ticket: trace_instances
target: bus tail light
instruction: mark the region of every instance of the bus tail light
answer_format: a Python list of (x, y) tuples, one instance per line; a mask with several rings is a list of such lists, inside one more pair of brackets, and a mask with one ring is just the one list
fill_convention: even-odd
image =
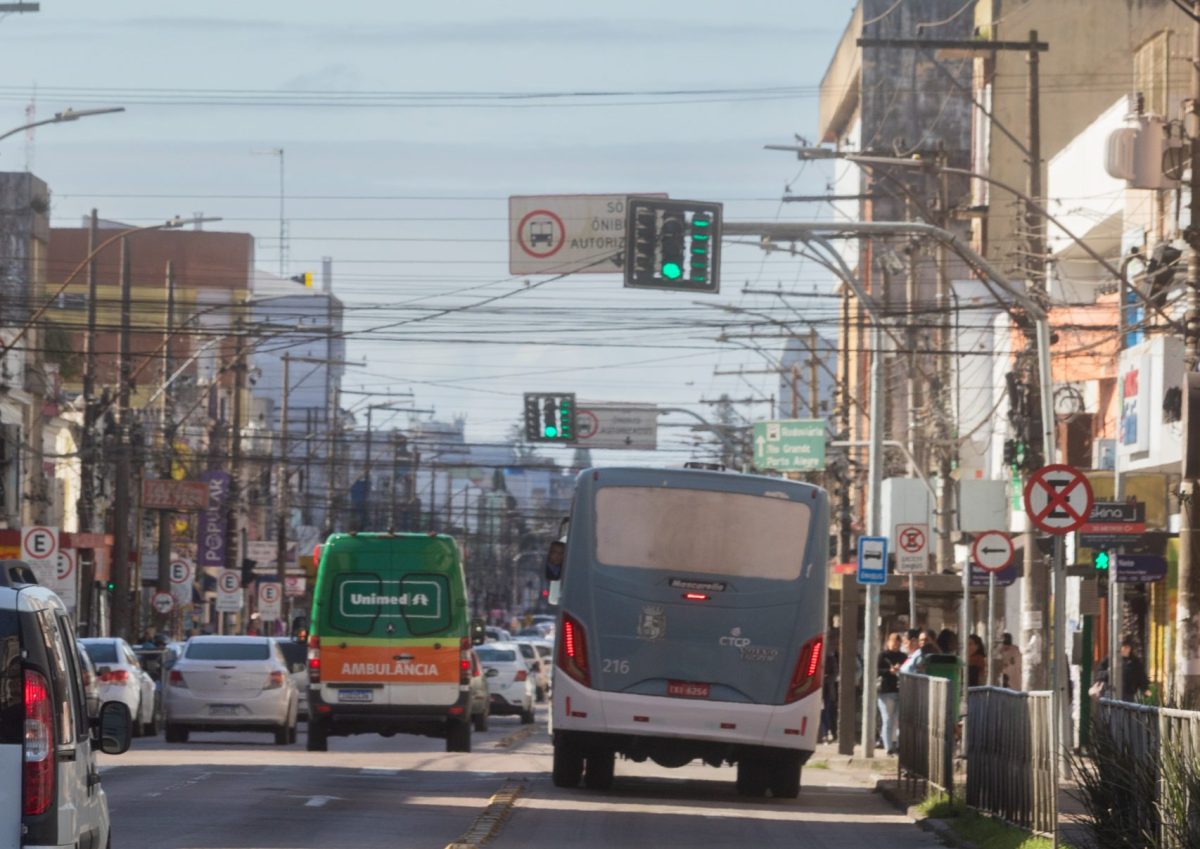
[(821, 688), (823, 677), (823, 637), (819, 635), (806, 642), (802, 647), (787, 692), (785, 702), (792, 703), (807, 697)]
[(22, 782), (23, 815), (40, 815), (48, 810), (55, 796), (54, 778), (56, 757), (54, 735), (54, 718), (46, 679), (38, 672), (26, 670), (24, 674), (24, 703), (25, 711)]
[(307, 660), (308, 678), (310, 684), (319, 684), (321, 680), (320, 638), (314, 635), (309, 637), (308, 648), (308, 656)]
[(587, 645), (585, 631), (581, 624), (565, 611), (562, 615), (562, 633), (557, 642), (558, 649), (557, 664), (569, 676), (585, 686), (590, 687), (590, 671), (588, 663)]

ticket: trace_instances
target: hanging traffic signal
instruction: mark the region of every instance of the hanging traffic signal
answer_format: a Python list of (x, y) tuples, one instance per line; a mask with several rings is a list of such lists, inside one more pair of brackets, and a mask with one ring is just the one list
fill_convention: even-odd
[(1110, 556), (1109, 552), (1102, 550), (1097, 550), (1093, 556), (1093, 566), (1096, 571), (1108, 571), (1110, 564)]
[(651, 288), (718, 293), (719, 289), (719, 251), (722, 205), (717, 203), (644, 197), (629, 197), (626, 204), (626, 242), (624, 286), (634, 288)]
[(524, 397), (525, 403), (525, 440), (531, 442), (575, 442), (575, 393), (526, 393)]

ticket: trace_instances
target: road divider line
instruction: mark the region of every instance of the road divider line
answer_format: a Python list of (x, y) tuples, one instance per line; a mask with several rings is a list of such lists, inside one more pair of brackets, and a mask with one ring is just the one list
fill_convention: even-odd
[(521, 727), (516, 731), (500, 739), (494, 744), (496, 748), (509, 748), (526, 739), (532, 735), (537, 727), (535, 724), (529, 724)]
[(516, 801), (524, 789), (523, 783), (509, 780), (505, 782), (500, 789), (490, 798), (487, 806), (466, 832), (455, 841), (447, 845), (445, 849), (477, 849), (496, 836), (511, 814)]

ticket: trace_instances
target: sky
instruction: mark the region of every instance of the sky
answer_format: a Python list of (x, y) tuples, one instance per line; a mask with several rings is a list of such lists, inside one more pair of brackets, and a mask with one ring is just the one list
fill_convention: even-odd
[[(624, 289), (617, 274), (574, 275), (557, 280), (508, 274), (508, 197), (514, 195), (661, 193), (724, 203), (727, 220), (805, 219), (829, 215), (821, 204), (780, 202), (783, 195), (825, 193), (832, 170), (762, 147), (816, 136), (818, 84), (853, 8), (852, 0), (707, 2), (522, 3), (513, 15), (490, 3), (212, 1), (202, 4), (42, 0), (40, 13), (1, 16), (0, 131), (25, 124), (31, 101), (40, 119), (68, 107), (124, 106), (128, 111), (44, 128), (0, 142), (0, 170), (31, 170), (51, 186), (53, 225), (75, 227), (93, 206), (106, 218), (140, 225), (195, 212), (224, 219), (209, 228), (253, 233), (260, 268), (279, 272), (281, 168), (286, 228), (285, 275), (320, 270), (321, 257), (333, 257), (334, 291), (346, 302), (347, 358), (366, 365), (349, 369), (343, 387), (381, 393), (412, 391), (416, 418), (465, 416), (468, 441), (502, 441), (521, 416), (523, 392), (574, 392), (581, 401), (657, 403), (712, 417), (717, 396), (757, 399), (736, 408), (746, 421), (768, 418), (779, 378), (765, 372), (783, 345), (776, 322), (834, 335), (834, 301), (806, 294), (828, 292), (832, 282), (822, 270), (783, 253), (765, 253), (748, 238), (725, 240), (719, 296)], [(656, 462), (688, 460), (695, 437), (680, 416), (663, 416)], [(384, 426), (404, 426), (413, 419), (401, 413)], [(783, 289), (787, 297), (745, 290)]]

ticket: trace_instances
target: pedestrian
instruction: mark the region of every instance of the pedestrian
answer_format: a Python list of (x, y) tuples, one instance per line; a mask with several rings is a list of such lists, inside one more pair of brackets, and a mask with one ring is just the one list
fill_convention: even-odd
[(838, 725), (838, 701), (840, 656), (837, 649), (838, 641), (838, 629), (831, 629), (827, 635), (822, 685), (822, 705), (820, 715), (818, 737), (819, 742), (836, 741)]
[(881, 742), (888, 755), (896, 754), (898, 744), (899, 674), (902, 664), (908, 659), (901, 649), (901, 635), (897, 632), (887, 635), (884, 648), (879, 654), (877, 663), (878, 681), (878, 689), (877, 698), (881, 721), (880, 726)]
[[(1149, 689), (1150, 683), (1143, 663), (1135, 652), (1132, 638), (1126, 637), (1121, 640), (1120, 653), (1122, 660), (1121, 683), (1121, 701), (1134, 702), (1140, 698), (1148, 698), (1151, 694)], [(1097, 666), (1094, 680), (1103, 685), (1104, 692), (1111, 698), (1111, 689), (1109, 685), (1109, 660), (1106, 656)]]
[(999, 650), (1000, 660), (1000, 682), (1002, 687), (1017, 691), (1022, 690), (1021, 651), (1014, 643), (1011, 633), (1005, 632), (1002, 636), (1002, 643)]
[(903, 649), (906, 654), (906, 660), (902, 663), (901, 672), (911, 672), (915, 671), (914, 666), (920, 652), (922, 640), (922, 631), (915, 628), (911, 628), (906, 631)]
[(982, 639), (976, 634), (968, 635), (967, 650), (968, 654), (967, 661), (968, 687), (980, 686), (986, 683), (987, 667), (986, 652)]
[(939, 647), (942, 654), (957, 655), (959, 646), (956, 633), (948, 628), (944, 628), (936, 637), (936, 642)]

